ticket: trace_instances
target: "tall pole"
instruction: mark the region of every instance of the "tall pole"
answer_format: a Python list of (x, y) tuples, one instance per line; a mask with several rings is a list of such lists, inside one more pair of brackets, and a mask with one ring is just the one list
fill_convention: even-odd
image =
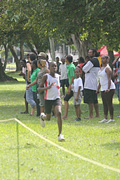
[(19, 124), (20, 123), (16, 122), (16, 126), (17, 140), (17, 162), (18, 176), (18, 180), (20, 179), (20, 175), (19, 164)]

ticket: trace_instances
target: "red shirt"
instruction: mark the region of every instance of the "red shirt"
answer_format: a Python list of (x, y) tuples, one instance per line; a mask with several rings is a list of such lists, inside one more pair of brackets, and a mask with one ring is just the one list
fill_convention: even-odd
[(86, 63), (82, 63), (78, 64), (78, 66), (80, 69), (80, 74), (82, 74), (82, 66)]

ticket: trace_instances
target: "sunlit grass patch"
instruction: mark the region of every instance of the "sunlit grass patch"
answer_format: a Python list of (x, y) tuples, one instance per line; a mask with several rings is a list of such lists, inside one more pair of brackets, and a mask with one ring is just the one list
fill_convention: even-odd
[[(89, 120), (83, 118), (88, 116), (88, 106), (82, 102), (81, 108), (84, 112), (81, 114), (82, 119), (79, 123), (74, 121), (75, 117), (75, 112), (72, 100), (72, 98), (70, 102), (68, 120), (63, 120), (63, 132), (66, 141), (63, 143), (59, 143), (57, 140), (58, 131), (57, 122), (57, 118), (52, 118), (51, 121), (46, 122), (46, 127), (44, 128), (40, 127), (39, 119), (35, 114), (32, 118), (29, 114), (27, 115), (23, 115), (19, 113), (24, 110), (24, 98), (23, 98), (26, 85), (25, 84), (21, 77), (18, 77), (22, 79), (18, 82), (8, 82), (0, 83), (0, 120), (3, 120), (11, 118), (16, 118), (18, 119), (30, 128), (47, 139), (64, 148), (72, 152), (94, 161), (111, 167), (116, 169), (120, 169), (120, 156), (119, 152), (120, 146), (120, 120), (115, 116), (119, 115), (119, 109), (118, 100), (115, 94), (114, 101), (114, 106), (115, 114), (114, 112), (115, 123), (107, 124), (100, 124), (97, 122), (103, 118), (103, 111), (102, 102), (99, 94), (99, 102), (100, 118), (96, 118)], [(0, 140), (0, 179), (5, 180), (17, 180), (18, 176), (18, 157), (17, 153), (19, 147), (19, 160), (20, 179), (23, 180), (29, 179), (30, 180), (36, 179), (37, 180), (83, 180), (106, 180), (120, 179), (120, 173), (115, 171), (110, 170), (91, 163), (81, 159), (56, 147), (45, 141), (28, 130), (19, 124), (18, 125), (19, 132), (17, 132), (17, 124), (15, 121), (5, 122), (0, 123), (0, 133), (1, 131)], [(17, 139), (17, 133), (19, 133), (19, 146), (18, 148)], [(64, 103), (62, 98), (63, 107), (62, 105), (62, 111), (64, 114)], [(15, 73), (11, 73), (15, 77), (19, 76)]]

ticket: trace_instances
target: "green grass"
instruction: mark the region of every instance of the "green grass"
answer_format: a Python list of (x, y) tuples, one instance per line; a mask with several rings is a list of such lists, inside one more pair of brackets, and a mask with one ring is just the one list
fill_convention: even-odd
[(11, 71), (15, 71), (16, 69), (16, 64), (14, 63), (9, 63), (8, 65), (8, 62), (6, 66), (7, 70)]
[[(44, 137), (70, 151), (87, 158), (108, 166), (115, 168), (120, 169), (120, 123), (119, 118), (115, 118), (120, 113), (117, 96), (115, 94), (114, 99), (114, 104), (115, 116), (114, 114), (115, 123), (107, 124), (100, 124), (97, 122), (103, 118), (102, 102), (99, 95), (99, 103), (100, 117), (99, 119), (95, 118), (89, 121), (83, 118), (88, 116), (88, 108), (86, 104), (81, 103), (81, 109), (85, 111), (82, 115), (82, 122), (75, 122), (75, 112), (71, 99), (70, 103), (68, 120), (63, 120), (63, 132), (66, 141), (63, 143), (59, 143), (57, 140), (58, 129), (57, 126), (57, 120), (53, 117), (51, 121), (46, 123), (46, 127), (42, 128), (40, 125), (39, 120), (36, 116), (32, 117), (28, 115), (21, 115), (20, 112), (24, 110), (24, 99), (23, 97), (25, 88), (25, 84), (24, 80), (15, 73), (7, 73), (10, 75), (18, 79), (18, 82), (6, 82), (0, 83), (0, 120), (3, 120), (11, 118), (18, 118), (22, 122), (35, 131)], [(83, 160), (68, 153), (63, 151), (56, 147), (41, 139), (29, 131), (19, 124), (18, 123), (19, 131), (19, 153), (20, 161), (19, 165), (20, 169), (20, 180), (89, 180), (120, 180), (120, 173), (104, 168)], [(17, 146), (17, 129), (16, 131), (17, 123), (13, 121), (12, 122), (0, 123), (0, 180), (18, 180)], [(64, 102), (62, 107), (64, 113)]]

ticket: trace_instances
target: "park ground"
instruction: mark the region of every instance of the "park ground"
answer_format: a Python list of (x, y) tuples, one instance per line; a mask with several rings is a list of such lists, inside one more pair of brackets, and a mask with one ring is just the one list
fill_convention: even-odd
[[(75, 122), (75, 112), (72, 101), (70, 101), (68, 120), (63, 120), (63, 133), (66, 141), (61, 143), (57, 141), (58, 128), (57, 127), (57, 120), (54, 118), (47, 122), (45, 128), (40, 127), (39, 118), (35, 116), (25, 115), (19, 113), (24, 110), (24, 99), (25, 81), (15, 72), (8, 72), (8, 75), (17, 78), (18, 81), (6, 82), (0, 83), (0, 120), (5, 120), (15, 118), (19, 120), (28, 127), (40, 135), (41, 136), (36, 135), (15, 121), (0, 122), (0, 133), (1, 131), (0, 140), (0, 179), (3, 180), (34, 180), (83, 180), (120, 180), (120, 118), (117, 118), (117, 115), (120, 115), (120, 109), (116, 94), (114, 97), (114, 116), (115, 122), (110, 124), (99, 124), (98, 121), (103, 119), (103, 109), (100, 94), (99, 97), (99, 104), (100, 118), (94, 118), (90, 120), (83, 118), (88, 116), (88, 106), (82, 102), (81, 106), (82, 112), (82, 120), (79, 122)], [(62, 98), (62, 109), (64, 114), (64, 103)], [(19, 147), (18, 144), (18, 139), (19, 141)], [(42, 136), (45, 140), (41, 138)]]

